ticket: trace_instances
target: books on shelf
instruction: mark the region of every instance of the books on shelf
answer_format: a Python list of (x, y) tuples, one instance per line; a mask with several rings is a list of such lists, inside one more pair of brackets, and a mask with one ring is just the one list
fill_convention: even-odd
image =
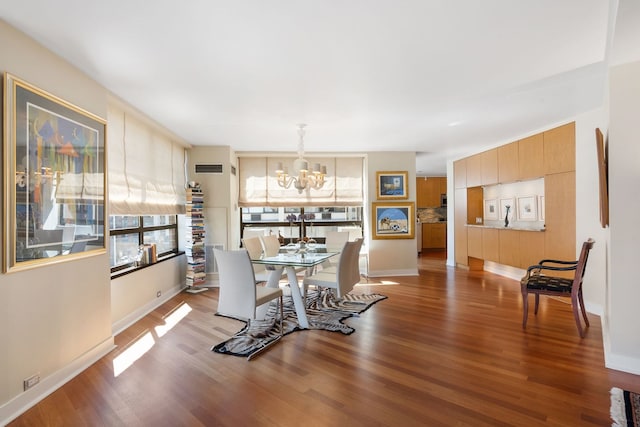
[(187, 231), (186, 236), (185, 252), (187, 257), (186, 284), (189, 287), (188, 292), (196, 293), (207, 289), (202, 286), (206, 283), (205, 258), (205, 247), (204, 240), (205, 236), (204, 199), (203, 193), (199, 185), (190, 185), (186, 192), (186, 214), (185, 223)]

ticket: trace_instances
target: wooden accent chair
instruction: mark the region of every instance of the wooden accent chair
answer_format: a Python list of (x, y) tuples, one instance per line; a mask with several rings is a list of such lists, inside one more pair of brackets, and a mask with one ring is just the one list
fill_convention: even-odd
[[(582, 326), (578, 310), (579, 306), (587, 328), (589, 324), (584, 304), (582, 288), (583, 278), (589, 253), (595, 242), (590, 237), (583, 245), (578, 261), (567, 261), (546, 259), (542, 260), (536, 265), (529, 266), (526, 273), (521, 280), (521, 289), (523, 300), (523, 329), (526, 328), (528, 313), (528, 297), (530, 293), (535, 294), (535, 303), (534, 314), (537, 314), (540, 295), (548, 295), (570, 297), (574, 316), (580, 337), (584, 337), (585, 332)], [(542, 271), (554, 272), (573, 271), (573, 278), (554, 276), (550, 273), (546, 273)]]

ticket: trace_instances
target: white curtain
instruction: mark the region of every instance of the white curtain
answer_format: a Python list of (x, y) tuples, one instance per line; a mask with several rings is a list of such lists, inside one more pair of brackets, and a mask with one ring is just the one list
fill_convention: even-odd
[(319, 189), (304, 189), (301, 194), (293, 185), (287, 189), (278, 185), (275, 173), (277, 163), (282, 162), (292, 172), (294, 158), (256, 157), (239, 157), (239, 183), (240, 191), (238, 204), (242, 207), (283, 206), (295, 207), (314, 206), (361, 206), (364, 202), (363, 179), (363, 157), (305, 157), (309, 164), (319, 163), (327, 167), (326, 181), (323, 187)]
[(179, 144), (172, 141), (161, 131), (119, 106), (110, 104), (108, 111), (107, 137), (109, 181), (109, 214), (114, 215), (148, 215), (181, 214), (185, 212), (185, 184), (184, 171), (185, 149)]

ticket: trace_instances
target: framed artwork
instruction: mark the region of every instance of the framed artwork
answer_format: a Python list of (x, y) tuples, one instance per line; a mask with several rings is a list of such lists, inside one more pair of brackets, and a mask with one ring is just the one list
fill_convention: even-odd
[(518, 198), (517, 206), (518, 204), (518, 220), (527, 221), (534, 221), (538, 219), (537, 212), (537, 207), (538, 201), (536, 196), (522, 196)]
[(508, 214), (508, 220), (512, 222), (515, 209), (515, 201), (513, 197), (508, 198), (501, 198), (499, 204), (499, 219), (503, 221)]
[(3, 149), (5, 190), (3, 202), (3, 219), (5, 252), (3, 258), (3, 271), (8, 272), (90, 255), (105, 253), (105, 143), (106, 121), (32, 85), (6, 72), (4, 78), (4, 145)]
[(538, 201), (538, 205), (539, 203), (538, 209), (539, 219), (541, 220), (545, 220), (545, 197), (543, 196), (539, 196)]
[(376, 189), (377, 199), (408, 199), (408, 171), (378, 171), (376, 174)]
[(372, 209), (373, 229), (372, 239), (413, 239), (415, 233), (414, 229), (415, 225), (415, 204), (412, 202), (372, 202)]
[(495, 199), (486, 199), (484, 202), (484, 219), (487, 220), (498, 220), (498, 211), (497, 200)]
[(597, 160), (598, 165), (599, 195), (600, 221), (602, 228), (606, 228), (609, 224), (609, 212), (608, 179), (608, 161), (607, 146), (602, 131), (598, 128), (596, 128), (596, 138)]

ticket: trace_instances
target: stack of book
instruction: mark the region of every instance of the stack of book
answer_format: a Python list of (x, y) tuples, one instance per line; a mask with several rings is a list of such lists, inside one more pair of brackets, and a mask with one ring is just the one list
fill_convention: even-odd
[(203, 211), (204, 198), (203, 193), (199, 185), (188, 188), (186, 192), (186, 225), (187, 229), (185, 250), (187, 259), (186, 284), (192, 292), (198, 290), (205, 290), (206, 288), (196, 289), (206, 283), (205, 260), (205, 246), (204, 242), (205, 232), (205, 227)]

